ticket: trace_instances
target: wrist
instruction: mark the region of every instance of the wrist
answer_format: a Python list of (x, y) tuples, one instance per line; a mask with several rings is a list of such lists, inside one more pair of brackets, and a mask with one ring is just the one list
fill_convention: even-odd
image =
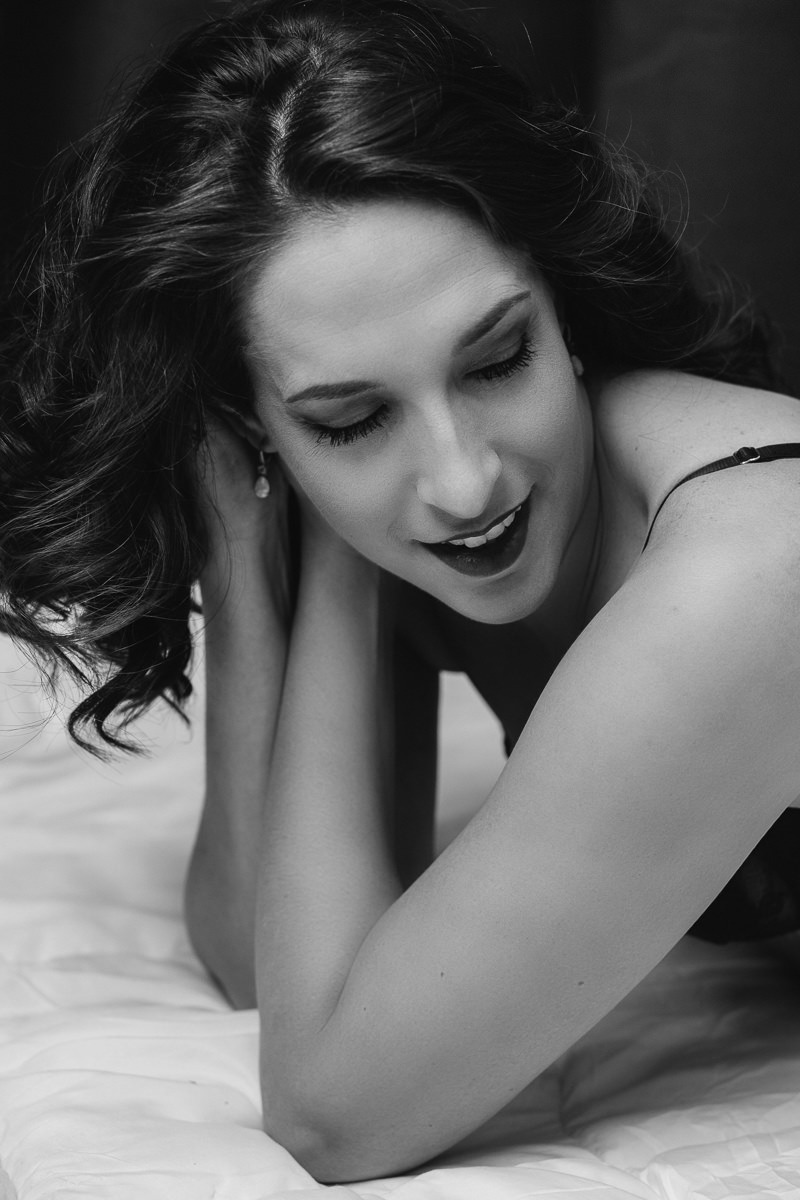
[(379, 571), (375, 564), (363, 556), (330, 527), (324, 519), (312, 509), (304, 506), (302, 514), (302, 560), (303, 572), (327, 573), (334, 577), (342, 577), (359, 581), (369, 586), (378, 579)]
[(213, 619), (217, 627), (245, 620), (249, 624), (277, 626), (284, 632), (288, 629), (291, 617), (290, 597), (288, 574), (284, 561), (255, 543), (225, 544), (218, 552), (210, 554), (199, 575), (199, 581), (203, 610), (206, 620)]
[(330, 537), (310, 542), (304, 537), (301, 588), (323, 597), (327, 603), (343, 602), (348, 605), (354, 605), (357, 610), (366, 613), (373, 599), (377, 600), (380, 574), (379, 568), (338, 538)]

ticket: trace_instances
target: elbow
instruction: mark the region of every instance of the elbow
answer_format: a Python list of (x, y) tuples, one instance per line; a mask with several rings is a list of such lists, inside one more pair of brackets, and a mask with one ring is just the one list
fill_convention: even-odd
[(392, 1130), (376, 1133), (369, 1120), (345, 1113), (318, 1099), (303, 1104), (296, 1096), (291, 1098), (276, 1096), (274, 1087), (265, 1085), (262, 1079), (264, 1103), (263, 1129), (266, 1134), (281, 1146), (320, 1184), (347, 1184), (401, 1173), (417, 1165), (420, 1160), (412, 1161), (410, 1156), (404, 1158)]
[(288, 1105), (282, 1106), (279, 1115), (274, 1104), (268, 1111), (265, 1104), (263, 1127), (266, 1134), (282, 1147), (320, 1184), (352, 1183), (360, 1180), (378, 1177), (383, 1173), (380, 1162), (372, 1165), (352, 1142), (345, 1131), (328, 1122)]
[(265, 1116), (263, 1127), (266, 1134), (283, 1149), (320, 1184), (350, 1183), (369, 1177), (359, 1173), (357, 1165), (348, 1156), (341, 1153), (341, 1145), (337, 1148), (336, 1140), (309, 1122), (286, 1115), (280, 1121)]

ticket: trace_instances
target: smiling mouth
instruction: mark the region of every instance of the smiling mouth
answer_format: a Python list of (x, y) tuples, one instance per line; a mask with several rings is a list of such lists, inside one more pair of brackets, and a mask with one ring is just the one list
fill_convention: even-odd
[(420, 543), (440, 561), (461, 574), (476, 576), (490, 576), (505, 570), (514, 563), (521, 553), (526, 537), (530, 513), (530, 495), (525, 501), (494, 521), (490, 526), (481, 532), (436, 543)]
[(477, 548), (501, 537), (505, 530), (511, 526), (523, 505), (519, 504), (505, 515), (499, 518), (484, 531), (472, 533), (462, 538), (453, 538), (438, 544), (443, 545), (460, 547), (465, 546), (470, 549)]

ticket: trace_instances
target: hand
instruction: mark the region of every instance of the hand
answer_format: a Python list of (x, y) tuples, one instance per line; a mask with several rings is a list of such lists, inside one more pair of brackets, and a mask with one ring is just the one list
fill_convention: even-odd
[(200, 579), (202, 591), (225, 591), (233, 573), (261, 568), (269, 578), (271, 590), (283, 616), (288, 618), (289, 574), (288, 513), (289, 487), (276, 455), (269, 458), (270, 495), (264, 499), (257, 498), (254, 491), (257, 462), (256, 452), (222, 420), (211, 419), (208, 436), (199, 453), (200, 505), (209, 540), (209, 558)]

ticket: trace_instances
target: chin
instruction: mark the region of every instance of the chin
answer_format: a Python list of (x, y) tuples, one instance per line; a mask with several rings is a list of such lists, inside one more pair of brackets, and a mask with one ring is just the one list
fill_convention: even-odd
[(408, 569), (408, 565), (383, 561), (383, 569), (430, 596), (448, 609), (469, 620), (485, 625), (506, 625), (522, 621), (531, 616), (544, 603), (555, 581), (544, 568), (544, 563), (538, 561), (533, 571), (530, 563), (518, 563), (516, 569), (497, 577), (470, 580), (453, 572), (448, 579), (438, 571)]
[(531, 616), (536, 610), (538, 606), (530, 603), (507, 604), (491, 603), (485, 602), (481, 604), (473, 603), (454, 603), (446, 599), (442, 602), (460, 615), (477, 623), (496, 626), (517, 623)]
[(422, 588), (449, 609), (474, 622), (489, 625), (501, 625), (512, 624), (526, 619), (536, 612), (546, 597), (548, 589), (532, 586), (530, 581), (513, 583), (509, 580), (498, 581), (495, 586), (470, 589), (442, 589)]

